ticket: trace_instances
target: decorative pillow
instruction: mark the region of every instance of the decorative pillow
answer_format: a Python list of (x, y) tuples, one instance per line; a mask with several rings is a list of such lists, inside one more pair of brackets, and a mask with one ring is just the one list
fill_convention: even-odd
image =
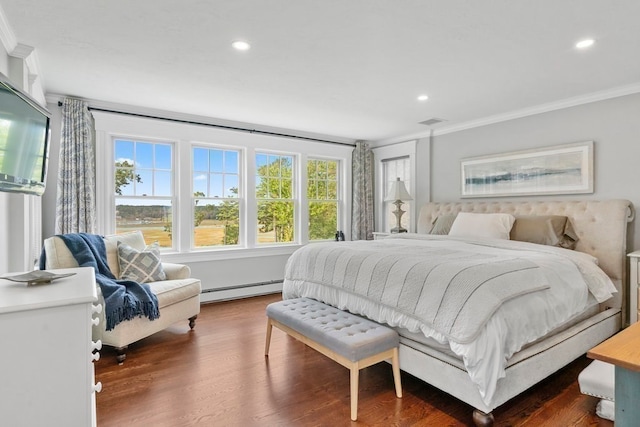
[(574, 229), (570, 218), (567, 218), (566, 224), (564, 230), (563, 236), (559, 240), (558, 246), (568, 249), (575, 249), (577, 243), (579, 239), (577, 233)]
[(508, 240), (510, 231), (515, 221), (515, 217), (511, 214), (499, 213), (481, 213), (459, 212), (454, 221), (448, 235), (463, 237), (483, 237)]
[(547, 216), (517, 216), (510, 234), (511, 239), (514, 240), (561, 247), (569, 249), (575, 249), (578, 238), (568, 217), (557, 215), (549, 215)]
[(139, 251), (122, 242), (118, 242), (118, 259), (120, 271), (120, 279), (136, 281), (142, 283), (165, 280), (166, 276), (160, 260), (159, 244), (156, 242), (150, 245), (146, 246), (144, 250)]
[(435, 218), (435, 219), (432, 223), (432, 227), (428, 234), (437, 235), (446, 235), (448, 234), (455, 219), (457, 215), (455, 214), (449, 214), (447, 215), (441, 215)]

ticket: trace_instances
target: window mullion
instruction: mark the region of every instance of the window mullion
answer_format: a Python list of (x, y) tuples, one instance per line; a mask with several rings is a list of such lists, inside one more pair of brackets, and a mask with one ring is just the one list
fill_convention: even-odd
[(115, 198), (113, 192), (115, 185), (115, 166), (113, 150), (114, 141), (103, 131), (96, 131), (96, 159), (104, 159), (107, 161), (96, 161), (96, 195), (96, 225), (98, 233), (111, 234), (115, 232)]
[(192, 234), (191, 227), (194, 210), (192, 200), (193, 191), (191, 187), (191, 177), (193, 174), (191, 166), (191, 144), (187, 141), (182, 140), (177, 142), (173, 164), (174, 172), (174, 210), (175, 214), (174, 223), (177, 227), (178, 236), (174, 236), (175, 248), (178, 252), (188, 252), (191, 247), (191, 239)]
[(257, 210), (256, 187), (256, 153), (254, 148), (247, 148), (245, 158), (244, 167), (242, 171), (245, 184), (243, 187), (245, 195), (244, 199), (245, 203), (244, 209), (240, 209), (243, 214), (241, 220), (244, 225), (245, 232), (241, 234), (241, 239), (243, 239), (247, 247), (252, 248), (257, 247)]
[(308, 174), (308, 156), (305, 154), (301, 154), (300, 156), (299, 166), (297, 169), (297, 180), (299, 184), (296, 189), (297, 196), (293, 203), (297, 205), (294, 211), (298, 213), (298, 220), (296, 228), (298, 231), (297, 241), (303, 244), (309, 243), (309, 201), (307, 196)]

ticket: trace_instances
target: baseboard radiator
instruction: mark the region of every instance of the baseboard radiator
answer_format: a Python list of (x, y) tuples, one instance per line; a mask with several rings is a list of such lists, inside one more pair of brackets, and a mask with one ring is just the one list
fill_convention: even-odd
[(207, 289), (203, 289), (201, 293), (201, 302), (208, 302), (230, 300), (235, 299), (276, 293), (281, 291), (281, 286), (284, 280), (273, 280), (261, 282), (241, 284)]

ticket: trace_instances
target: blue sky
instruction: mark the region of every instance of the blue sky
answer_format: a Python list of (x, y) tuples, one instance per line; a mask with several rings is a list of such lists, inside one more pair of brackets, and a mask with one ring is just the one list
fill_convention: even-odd
[[(167, 197), (171, 196), (172, 144), (152, 143), (118, 139), (115, 143), (114, 157), (116, 162), (127, 161), (135, 166), (135, 171), (141, 178), (142, 182), (128, 185), (121, 188), (123, 196), (146, 196)], [(194, 173), (193, 178), (193, 192), (203, 192), (207, 197), (235, 197), (230, 189), (239, 187), (239, 152), (234, 150), (211, 149), (200, 147), (193, 147), (193, 154)]]

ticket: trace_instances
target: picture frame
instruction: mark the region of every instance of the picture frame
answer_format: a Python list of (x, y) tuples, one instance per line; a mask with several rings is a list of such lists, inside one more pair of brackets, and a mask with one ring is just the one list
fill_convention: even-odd
[(593, 141), (581, 142), (513, 152), (461, 159), (461, 194), (462, 198), (570, 194), (579, 194), (594, 193), (593, 168)]

